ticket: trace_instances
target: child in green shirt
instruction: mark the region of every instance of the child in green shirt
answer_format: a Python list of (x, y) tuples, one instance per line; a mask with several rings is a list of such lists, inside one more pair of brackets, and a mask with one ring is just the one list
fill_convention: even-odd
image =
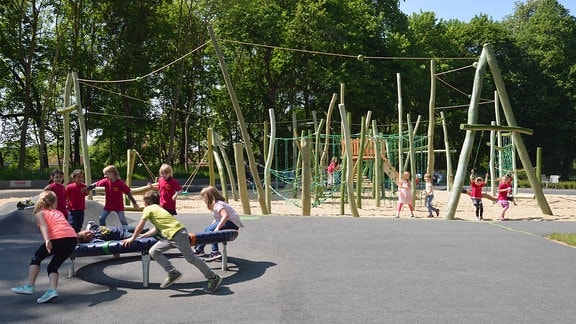
[(160, 197), (157, 191), (149, 191), (144, 196), (145, 207), (142, 213), (142, 217), (137, 225), (131, 238), (122, 241), (124, 246), (128, 246), (138, 237), (149, 219), (156, 229), (148, 231), (140, 237), (148, 237), (158, 232), (166, 239), (160, 239), (157, 243), (153, 245), (149, 252), (152, 257), (168, 272), (168, 276), (160, 286), (161, 288), (165, 288), (171, 285), (176, 281), (181, 278), (182, 274), (177, 270), (163, 253), (169, 249), (176, 248), (181, 252), (186, 261), (193, 265), (201, 271), (208, 282), (204, 292), (209, 293), (216, 291), (222, 282), (222, 278), (214, 273), (204, 262), (193, 253), (188, 232), (185, 226), (166, 210), (159, 206)]

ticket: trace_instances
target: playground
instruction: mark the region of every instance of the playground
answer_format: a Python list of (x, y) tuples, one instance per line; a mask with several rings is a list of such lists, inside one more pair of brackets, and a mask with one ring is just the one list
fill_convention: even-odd
[[(283, 203), (274, 216), (242, 216), (245, 225), (238, 239), (228, 246), (230, 271), (215, 270), (225, 278), (219, 291), (211, 296), (201, 293), (205, 281), (179, 257), (173, 260), (183, 270), (184, 278), (168, 289), (159, 289), (159, 282), (166, 276), (156, 263), (150, 265), (150, 288), (143, 288), (140, 255), (127, 256), (116, 259), (106, 256), (78, 258), (76, 278), (61, 278), (59, 299), (52, 303), (39, 306), (32, 297), (9, 292), (11, 286), (23, 280), (29, 253), (38, 245), (38, 234), (3, 235), (0, 241), (4, 261), (0, 266), (4, 278), (0, 282), (0, 320), (4, 323), (27, 322), (59, 323), (86, 318), (98, 318), (98, 322), (243, 323), (489, 323), (572, 323), (576, 313), (572, 303), (576, 289), (571, 271), (575, 267), (574, 248), (548, 241), (544, 236), (553, 232), (576, 233), (576, 222), (505, 221), (499, 222), (438, 221), (434, 219), (405, 219), (366, 217), (281, 216)], [(192, 230), (201, 229), (211, 217), (195, 199), (182, 199), (178, 218)], [(131, 224), (138, 219), (139, 213), (131, 212), (126, 214)], [(47, 286), (46, 276), (39, 276), (38, 288)], [(557, 196), (549, 196), (553, 205)], [(564, 213), (555, 206), (556, 214)]]

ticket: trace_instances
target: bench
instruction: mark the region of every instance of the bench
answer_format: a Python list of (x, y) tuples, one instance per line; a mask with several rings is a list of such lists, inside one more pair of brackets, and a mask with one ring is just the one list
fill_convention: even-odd
[[(148, 251), (157, 241), (158, 239), (151, 237), (137, 239), (125, 248), (120, 240), (92, 242), (90, 243), (79, 243), (73, 252), (70, 257), (71, 261), (71, 265), (68, 276), (69, 279), (75, 275), (75, 267), (74, 262), (75, 258), (80, 257), (106, 255), (112, 255), (116, 257), (125, 253), (134, 253), (139, 252), (142, 256), (143, 286), (148, 288), (149, 282), (149, 274), (150, 256)], [(238, 230), (223, 230), (221, 231), (198, 233), (193, 233), (189, 234), (190, 238), (190, 244), (193, 246), (202, 244), (223, 243), (222, 252), (222, 270), (227, 271), (227, 243), (236, 239), (238, 235)]]
[(540, 180), (542, 185), (547, 189), (549, 184), (550, 179), (544, 174), (542, 174)]
[(560, 175), (550, 175), (550, 187), (558, 188), (557, 187), (558, 182), (559, 184)]

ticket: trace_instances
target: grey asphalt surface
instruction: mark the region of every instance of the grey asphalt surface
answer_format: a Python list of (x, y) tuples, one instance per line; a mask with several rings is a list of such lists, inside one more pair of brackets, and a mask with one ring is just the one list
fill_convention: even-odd
[[(576, 233), (576, 222), (543, 221), (470, 222), (433, 219), (272, 216), (243, 216), (245, 225), (238, 238), (228, 246), (230, 269), (225, 272), (218, 269), (220, 263), (208, 264), (225, 278), (221, 287), (214, 295), (202, 293), (205, 283), (199, 271), (174, 254), (173, 262), (184, 274), (183, 279), (166, 289), (159, 289), (159, 283), (167, 276), (153, 260), (150, 269), (150, 288), (143, 288), (140, 255), (123, 255), (119, 260), (108, 256), (77, 258), (77, 277), (66, 279), (70, 261), (61, 266), (60, 297), (52, 303), (39, 305), (36, 300), (48, 286), (44, 262), (34, 296), (18, 295), (10, 292), (10, 287), (25, 283), (30, 256), (41, 242), (40, 234), (0, 235), (1, 260), (0, 265), (0, 323), (36, 322), (41, 323), (89, 322), (106, 323), (435, 323), (574, 323), (576, 316), (574, 301), (576, 294), (576, 249), (550, 241), (543, 236), (553, 232)], [(177, 217), (192, 231), (199, 232), (212, 220), (209, 214), (183, 214)], [(137, 222), (139, 213), (127, 213), (130, 222)], [(113, 225), (117, 218), (113, 213), (109, 218)], [(31, 221), (24, 216), (23, 223)]]

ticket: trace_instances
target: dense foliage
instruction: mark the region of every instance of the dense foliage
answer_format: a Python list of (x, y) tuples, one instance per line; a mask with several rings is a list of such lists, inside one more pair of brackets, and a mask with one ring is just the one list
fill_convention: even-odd
[[(45, 169), (68, 158), (74, 166), (80, 164), (80, 133), (76, 122), (72, 123), (72, 156), (63, 158), (62, 117), (56, 110), (63, 107), (63, 88), (69, 71), (76, 72), (81, 80), (81, 99), (91, 140), (90, 154), (95, 170), (106, 164), (123, 164), (128, 149), (137, 149), (143, 161), (151, 165), (167, 162), (187, 170), (189, 164), (201, 161), (204, 155), (207, 128), (213, 128), (230, 151), (233, 143), (241, 140), (236, 118), (207, 29), (209, 24), (213, 26), (224, 54), (255, 153), (261, 158), (263, 151), (262, 129), (270, 108), (274, 108), (279, 137), (292, 137), (292, 114), (296, 115), (303, 132), (315, 117), (324, 118), (333, 93), (339, 93), (341, 83), (345, 84), (345, 102), (357, 133), (361, 119), (369, 110), (383, 132), (394, 132), (397, 125), (397, 97), (396, 74), (401, 74), (404, 112), (427, 119), (430, 90), (430, 59), (436, 60), (437, 72), (463, 69), (439, 76), (436, 105), (447, 115), (451, 147), (460, 149), (464, 133), (458, 127), (465, 121), (474, 72), (472, 68), (466, 69), (481, 52), (483, 44), (491, 43), (496, 52), (518, 124), (535, 130), (535, 135), (525, 137), (529, 153), (535, 157), (536, 147), (544, 147), (544, 172), (568, 178), (574, 170), (576, 128), (576, 18), (555, 0), (530, 0), (516, 5), (515, 11), (500, 22), (480, 14), (468, 22), (437, 19), (434, 13), (428, 12), (407, 16), (400, 12), (398, 0), (224, 0), (206, 1), (46, 0), (40, 1), (8, 0), (0, 4), (0, 109), (2, 121), (0, 136), (0, 168)], [(494, 119), (494, 109), (484, 104), (479, 122), (488, 123)], [(491, 101), (495, 87), (487, 76), (482, 97)], [(443, 141), (439, 130), (434, 140), (440, 147)], [(487, 148), (482, 145), (480, 156), (487, 156)], [(339, 117), (335, 116), (332, 121), (337, 131)]]

